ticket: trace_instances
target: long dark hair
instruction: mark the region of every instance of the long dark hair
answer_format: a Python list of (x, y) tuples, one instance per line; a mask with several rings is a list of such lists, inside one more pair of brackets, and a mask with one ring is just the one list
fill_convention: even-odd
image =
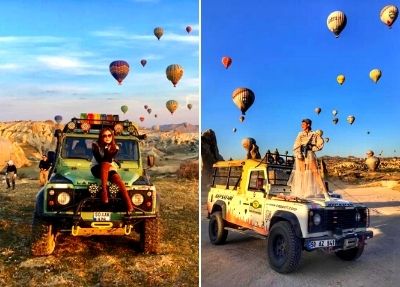
[(103, 138), (103, 134), (107, 131), (111, 133), (112, 137), (112, 140), (110, 144), (110, 151), (114, 151), (118, 148), (116, 148), (116, 144), (113, 130), (111, 128), (107, 127), (106, 127), (102, 129), (99, 134), (98, 141), (99, 146), (104, 149), (105, 145)]

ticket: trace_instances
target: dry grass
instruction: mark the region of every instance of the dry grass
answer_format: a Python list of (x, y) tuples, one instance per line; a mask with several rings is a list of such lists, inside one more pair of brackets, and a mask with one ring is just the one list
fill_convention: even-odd
[(177, 174), (178, 178), (193, 179), (198, 179), (199, 177), (199, 161), (197, 160), (188, 160), (180, 164), (179, 171), (178, 169)]
[(138, 243), (131, 238), (113, 237), (104, 237), (76, 238), (68, 235), (60, 235), (57, 240), (56, 250), (53, 255), (46, 257), (32, 257), (29, 252), (31, 220), (37, 186), (37, 181), (19, 182), (15, 191), (6, 191), (3, 185), (0, 194), (0, 261), (0, 286), (178, 286), (198, 286), (199, 277), (198, 272), (198, 182), (173, 178), (165, 178), (153, 181), (161, 195), (161, 218), (162, 234), (160, 254), (156, 255), (144, 255), (138, 251)]

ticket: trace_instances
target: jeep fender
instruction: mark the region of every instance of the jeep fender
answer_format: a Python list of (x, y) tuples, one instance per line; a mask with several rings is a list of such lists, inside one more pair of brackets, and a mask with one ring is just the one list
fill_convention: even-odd
[(288, 221), (293, 227), (295, 231), (297, 237), (302, 238), (303, 238), (300, 224), (299, 223), (298, 219), (295, 214), (292, 213), (287, 211), (277, 211), (273, 216), (271, 219), (270, 225), (269, 226), (269, 230), (271, 229), (274, 224), (280, 221)]
[(222, 215), (222, 218), (225, 219), (226, 219), (226, 206), (225, 202), (221, 200), (217, 200), (213, 205), (212, 209), (211, 214), (216, 211), (221, 211)]
[(44, 188), (42, 188), (38, 193), (36, 196), (35, 209), (35, 214), (38, 216), (42, 216), (44, 212)]

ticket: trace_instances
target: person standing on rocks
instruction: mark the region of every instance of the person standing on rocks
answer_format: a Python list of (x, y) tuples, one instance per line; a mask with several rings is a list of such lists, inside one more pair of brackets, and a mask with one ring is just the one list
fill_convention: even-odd
[(51, 168), (51, 164), (46, 155), (44, 155), (43, 154), (42, 159), (39, 163), (39, 170), (40, 168), (39, 176), (39, 180), (40, 186), (44, 186), (47, 182), (48, 181), (48, 177), (49, 169)]
[(12, 189), (14, 190), (15, 188), (15, 182), (17, 175), (17, 169), (15, 165), (12, 160), (10, 160), (7, 162), (6, 171), (6, 177), (7, 189), (10, 189), (12, 185)]
[(295, 159), (295, 166), (287, 184), (291, 186), (291, 195), (294, 196), (303, 198), (308, 197), (320, 197), (324, 195), (326, 189), (321, 176), (318, 171), (317, 158), (314, 152), (322, 150), (324, 145), (324, 141), (319, 133), (312, 131), (311, 128), (312, 121), (309, 119), (303, 119), (301, 125), (302, 131), (297, 136), (293, 148)]

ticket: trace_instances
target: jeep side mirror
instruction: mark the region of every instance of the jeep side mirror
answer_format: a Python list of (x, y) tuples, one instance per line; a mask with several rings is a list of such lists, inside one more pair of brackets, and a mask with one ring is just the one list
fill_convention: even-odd
[(147, 164), (149, 168), (153, 167), (155, 164), (155, 159), (154, 155), (148, 155), (147, 158)]

